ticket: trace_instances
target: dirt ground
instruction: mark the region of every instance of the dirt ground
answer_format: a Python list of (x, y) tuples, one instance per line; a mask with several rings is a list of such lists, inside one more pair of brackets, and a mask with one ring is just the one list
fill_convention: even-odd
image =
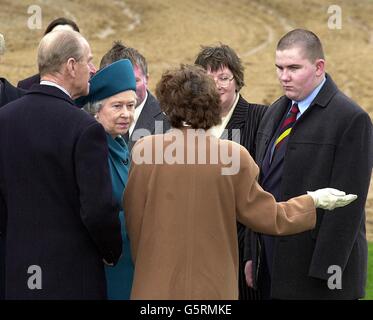
[[(246, 85), (241, 92), (249, 101), (269, 104), (282, 94), (276, 78), (274, 64), (274, 52), (277, 41), (285, 33), (295, 27), (311, 29), (320, 37), (324, 45), (327, 63), (327, 70), (342, 90), (361, 105), (373, 118), (373, 73), (370, 69), (372, 65), (373, 51), (373, 1), (369, 0), (350, 1), (300, 0), (232, 0), (228, 1), (216, 0), (108, 0), (104, 1), (92, 0), (69, 1), (51, 0), (0, 0), (0, 31), (6, 38), (7, 50), (0, 63), (0, 75), (8, 79), (15, 84), (19, 80), (36, 73), (36, 48), (45, 28), (52, 19), (61, 16), (69, 17), (77, 22), (82, 32), (90, 42), (95, 57), (94, 62), (98, 66), (102, 56), (111, 46), (113, 40), (122, 40), (125, 44), (135, 47), (147, 58), (150, 71), (150, 89), (154, 88), (163, 71), (180, 63), (192, 63), (201, 45), (215, 44), (219, 42), (228, 44), (238, 52), (245, 65), (245, 79)], [(42, 24), (41, 29), (30, 29), (27, 22), (33, 13), (27, 14), (30, 5), (38, 5), (41, 9)], [(373, 183), (372, 181), (367, 203), (367, 226), (368, 238), (373, 242)], [(328, 21), (333, 23), (335, 11), (328, 13), (331, 5), (337, 5), (341, 12), (341, 29), (332, 29), (328, 27)]]

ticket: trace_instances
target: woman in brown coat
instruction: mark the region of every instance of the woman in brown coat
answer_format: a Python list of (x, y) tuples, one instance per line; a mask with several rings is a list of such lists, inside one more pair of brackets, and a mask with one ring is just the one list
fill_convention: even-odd
[(289, 235), (314, 228), (316, 221), (315, 207), (334, 208), (351, 202), (354, 197), (333, 189), (323, 189), (277, 204), (272, 195), (262, 190), (256, 180), (259, 170), (247, 150), (235, 142), (218, 139), (208, 130), (220, 122), (220, 99), (214, 82), (201, 67), (194, 66), (181, 66), (181, 68), (166, 72), (156, 87), (156, 93), (162, 108), (170, 119), (173, 129), (164, 135), (149, 136), (139, 140), (133, 148), (131, 168), (124, 198), (128, 234), (131, 241), (131, 251), (135, 266), (135, 271), (131, 299), (238, 299), (238, 252), (236, 220), (257, 232), (278, 235)]

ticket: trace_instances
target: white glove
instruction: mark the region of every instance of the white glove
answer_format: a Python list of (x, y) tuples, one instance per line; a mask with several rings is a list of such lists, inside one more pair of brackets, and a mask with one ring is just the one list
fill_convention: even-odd
[(328, 210), (332, 210), (338, 207), (343, 207), (349, 204), (356, 199), (357, 199), (357, 195), (351, 194), (346, 195), (346, 193), (337, 189), (331, 188), (322, 188), (324, 189), (319, 189), (315, 191), (307, 191), (307, 194), (313, 198), (316, 208), (326, 209)]

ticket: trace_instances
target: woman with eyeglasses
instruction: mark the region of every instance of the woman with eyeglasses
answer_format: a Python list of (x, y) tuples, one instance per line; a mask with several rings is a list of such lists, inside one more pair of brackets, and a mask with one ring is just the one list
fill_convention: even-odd
[[(215, 126), (211, 129), (213, 134), (219, 138), (232, 140), (242, 145), (250, 152), (251, 156), (255, 159), (255, 145), (256, 133), (260, 122), (268, 106), (249, 103), (240, 95), (239, 91), (244, 85), (244, 68), (240, 59), (234, 50), (227, 45), (221, 44), (218, 46), (212, 46), (202, 47), (195, 61), (195, 64), (202, 66), (215, 81), (220, 96), (221, 110), (221, 124)], [(238, 223), (237, 228), (239, 244), (239, 296), (240, 300), (255, 300), (259, 299), (260, 293), (250, 288), (246, 283), (244, 270), (245, 266), (244, 258), (245, 246), (244, 240), (245, 234), (245, 228), (242, 224)]]

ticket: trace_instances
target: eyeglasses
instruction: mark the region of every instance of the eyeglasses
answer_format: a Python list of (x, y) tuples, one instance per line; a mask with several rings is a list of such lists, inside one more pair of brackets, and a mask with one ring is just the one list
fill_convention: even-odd
[(234, 78), (234, 76), (230, 77), (227, 75), (221, 75), (218, 77), (213, 77), (214, 81), (219, 85), (222, 87), (228, 87), (230, 83)]

